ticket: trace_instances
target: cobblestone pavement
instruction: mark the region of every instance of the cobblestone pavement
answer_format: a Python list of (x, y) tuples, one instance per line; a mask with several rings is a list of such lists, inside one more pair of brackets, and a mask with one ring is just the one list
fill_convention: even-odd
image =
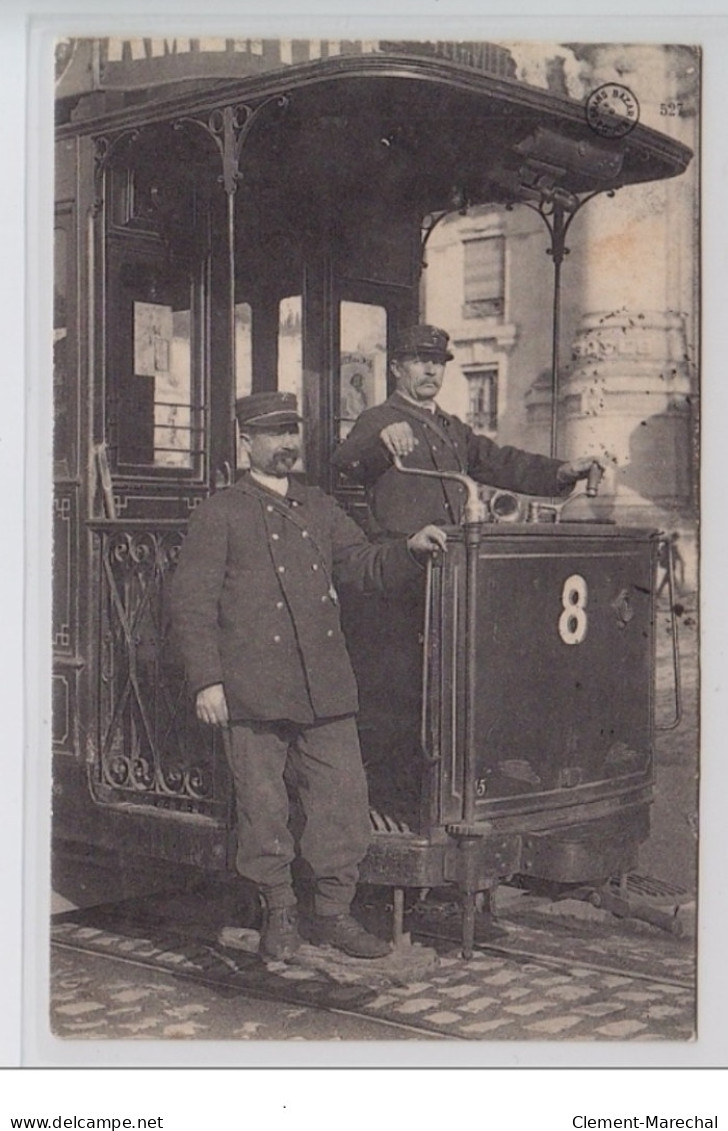
[[(393, 976), (373, 963), (348, 961), (307, 947), (300, 966), (262, 965), (254, 954), (179, 940), (137, 936), (66, 920), (54, 925), (52, 936), (57, 943), (88, 948), (86, 953), (54, 947), (52, 978), (52, 1031), (59, 1037), (243, 1039), (374, 1039), (425, 1038), (523, 1040), (690, 1040), (694, 1032), (695, 998), (691, 983), (693, 947), (689, 941), (662, 937), (653, 929), (616, 931), (597, 921), (582, 923), (565, 915), (554, 937), (554, 924), (534, 926), (518, 921), (518, 913), (505, 922), (508, 934), (492, 952), (480, 950), (466, 963), (451, 943), (439, 941), (436, 951), (416, 945)], [(552, 940), (552, 955), (529, 957), (546, 937)], [(332, 1021), (330, 1010), (352, 1010), (358, 1015)], [(188, 980), (195, 972), (207, 978), (206, 986)], [(317, 957), (306, 966), (308, 952)]]
[(251, 997), (240, 990), (197, 984), (158, 969), (137, 966), (99, 954), (53, 948), (51, 1030), (57, 1037), (78, 1041), (113, 1039), (123, 1041), (206, 1039), (237, 1041), (266, 1040), (410, 1040), (412, 1033), (376, 1021), (299, 1004)]
[(383, 1010), (393, 1018), (414, 1018), (429, 1029), (463, 1038), (532, 1039), (612, 1039), (623, 1040), (690, 1039), (693, 1031), (693, 996), (690, 990), (671, 984), (639, 982), (623, 975), (607, 974), (576, 966), (558, 971), (535, 962), (517, 963), (508, 959), (478, 952), (465, 970), (459, 958), (442, 958), (438, 974), (427, 981), (381, 994), (365, 1011), (376, 1016)]

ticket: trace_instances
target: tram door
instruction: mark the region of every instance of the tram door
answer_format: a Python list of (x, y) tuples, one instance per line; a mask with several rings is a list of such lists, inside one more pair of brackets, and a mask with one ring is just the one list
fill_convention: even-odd
[[(191, 511), (212, 492), (229, 486), (242, 469), (234, 421), (234, 399), (251, 391), (276, 388), (298, 394), (304, 419), (302, 467), (308, 481), (335, 492), (357, 517), (366, 512), (360, 492), (333, 478), (330, 456), (362, 410), (387, 396), (387, 348), (398, 328), (418, 315), (419, 218), (378, 195), (377, 185), (337, 197), (334, 217), (329, 194), (317, 205), (303, 166), (296, 180), (282, 176), (272, 190), (266, 149), (254, 150), (232, 204), (221, 185), (216, 151), (169, 124), (129, 131), (97, 154), (89, 239), (91, 332), (89, 336), (90, 479), (85, 529), (89, 585), (80, 598), (85, 626), (84, 706), (78, 715), (86, 746), (79, 753), (76, 790), (59, 785), (57, 831), (121, 850), (205, 866), (230, 867), (233, 857), (230, 783), (218, 735), (196, 721), (167, 613), (169, 584)], [(309, 169), (317, 170), (317, 153), (312, 151)]]

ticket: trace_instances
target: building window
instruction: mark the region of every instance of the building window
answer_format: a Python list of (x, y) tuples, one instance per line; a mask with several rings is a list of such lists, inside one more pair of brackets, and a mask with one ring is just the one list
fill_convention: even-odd
[(463, 318), (478, 318), (503, 315), (504, 309), (505, 277), (505, 240), (503, 236), (490, 236), (490, 237), (471, 239), (464, 242), (464, 292)]
[(473, 429), (479, 432), (496, 432), (498, 422), (498, 406), (497, 402), (498, 384), (498, 370), (496, 365), (479, 370), (468, 372), (467, 376), (469, 387), (469, 403), (468, 422)]

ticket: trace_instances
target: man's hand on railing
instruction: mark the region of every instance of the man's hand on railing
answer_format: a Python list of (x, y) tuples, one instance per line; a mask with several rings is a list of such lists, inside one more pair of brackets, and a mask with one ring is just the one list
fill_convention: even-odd
[(407, 548), (412, 555), (419, 559), (427, 558), (430, 554), (437, 552), (447, 552), (446, 542), (447, 540), (445, 532), (435, 525), (429, 524), (407, 539)]

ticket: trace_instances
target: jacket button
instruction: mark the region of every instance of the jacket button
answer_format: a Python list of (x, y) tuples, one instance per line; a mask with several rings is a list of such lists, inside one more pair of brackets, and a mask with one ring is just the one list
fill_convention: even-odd
[(273, 641), (277, 643), (280, 642), (281, 638), (279, 634), (278, 636), (277, 634), (273, 636)]
[(311, 568), (312, 568), (313, 571), (318, 571), (318, 564), (314, 563)]
[(280, 573), (284, 573), (285, 571), (285, 567), (282, 565), (278, 567), (278, 572)]
[(281, 601), (277, 601), (275, 607), (278, 609), (282, 609), (283, 607), (283, 602)]
[(279, 536), (277, 533), (273, 533), (271, 536), (272, 540), (279, 540)]
[(267, 512), (272, 513), (274, 508), (273, 507), (272, 505), (267, 505), (266, 508)]
[(333, 634), (333, 630), (329, 629), (328, 631), (327, 629), (327, 637), (333, 637), (334, 633)]
[(309, 531), (306, 530), (302, 531), (302, 537), (304, 538), (308, 538), (309, 536), (308, 532)]
[(328, 598), (328, 596), (329, 595), (326, 594), (322, 595), (321, 600), (323, 603), (327, 602)]

